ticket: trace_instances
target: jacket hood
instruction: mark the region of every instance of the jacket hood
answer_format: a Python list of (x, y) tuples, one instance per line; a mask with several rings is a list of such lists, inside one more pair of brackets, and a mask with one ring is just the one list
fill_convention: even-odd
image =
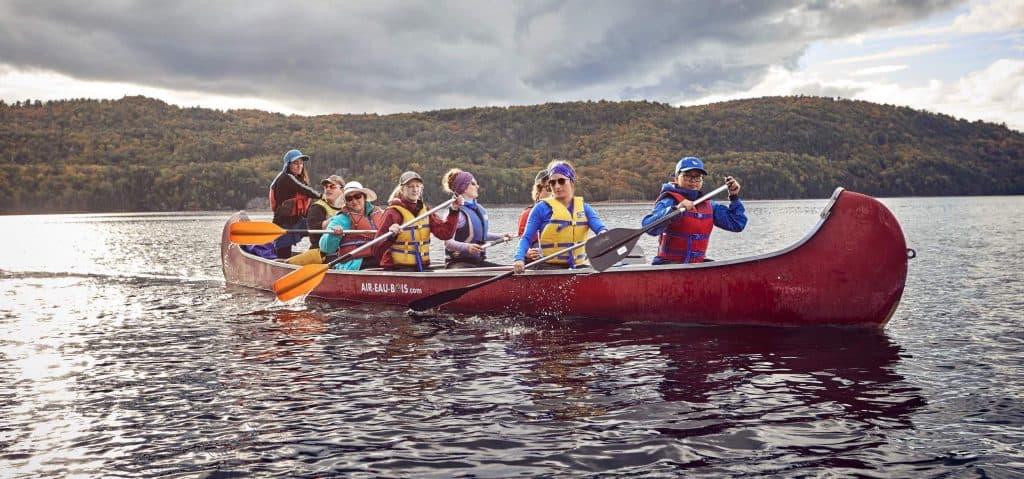
[(681, 188), (672, 183), (665, 183), (662, 187), (659, 196), (664, 194), (667, 192), (673, 192), (679, 194), (683, 196), (687, 199), (691, 201), (696, 200), (700, 195), (700, 190), (694, 190)]

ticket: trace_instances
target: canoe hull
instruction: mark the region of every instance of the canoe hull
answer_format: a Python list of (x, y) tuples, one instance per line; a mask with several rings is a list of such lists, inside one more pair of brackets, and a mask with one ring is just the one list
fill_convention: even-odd
[[(449, 312), (568, 317), (607, 318), (616, 320), (728, 325), (739, 324), (786, 326), (852, 326), (882, 328), (892, 315), (902, 295), (907, 273), (907, 250), (902, 230), (892, 213), (874, 198), (838, 188), (815, 229), (799, 242), (781, 251), (754, 257), (692, 265), (651, 266), (633, 265), (602, 271), (532, 271), (503, 279), (472, 291), (440, 308)], [(499, 273), (493, 271), (443, 270), (419, 273), (371, 271), (348, 272), (330, 271), (311, 295), (327, 299), (397, 305), (446, 290), (467, 286)], [(228, 225), (225, 225), (221, 251), (224, 274), (228, 283), (269, 290), (274, 282), (298, 267), (249, 255), (228, 241)], [(227, 224), (246, 219), (242, 212), (234, 214)]]

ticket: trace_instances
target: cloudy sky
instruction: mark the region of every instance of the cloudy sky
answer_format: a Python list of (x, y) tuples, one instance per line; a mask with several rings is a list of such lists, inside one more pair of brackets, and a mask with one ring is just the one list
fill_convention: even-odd
[(307, 115), (330, 113), (386, 113), (497, 105), (518, 105), (571, 100), (647, 100), (686, 106), (749, 97), (802, 94), (841, 97), (908, 106), (965, 118), (998, 122), (1024, 132), (1024, 0), (926, 0), (576, 1), (572, 0), (496, 1), (209, 1), (98, 1), (0, 0), (0, 98), (9, 103), (24, 99), (111, 98), (141, 94), (184, 106), (258, 109)]

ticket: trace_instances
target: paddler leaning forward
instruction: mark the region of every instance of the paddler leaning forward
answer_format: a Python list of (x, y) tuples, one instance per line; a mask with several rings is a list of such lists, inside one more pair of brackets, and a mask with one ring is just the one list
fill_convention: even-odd
[[(530, 214), (516, 253), (513, 268), (517, 274), (525, 271), (525, 256), (532, 240), (540, 232), (539, 241), (542, 257), (550, 255), (560, 250), (585, 241), (590, 231), (600, 234), (608, 230), (591, 206), (585, 203), (583, 197), (574, 195), (577, 177), (574, 168), (566, 161), (554, 161), (548, 165), (548, 182), (552, 195), (536, 204)], [(588, 266), (584, 248), (580, 247), (547, 260), (539, 269), (576, 268)]]
[(430, 266), (430, 238), (431, 234), (441, 240), (451, 239), (456, 231), (460, 208), (464, 199), (459, 195), (449, 208), (448, 217), (443, 221), (434, 214), (402, 229), (402, 225), (427, 212), (431, 208), (422, 199), (424, 184), (421, 176), (413, 171), (407, 171), (400, 176), (398, 187), (393, 192), (381, 224), (377, 232), (378, 236), (391, 232), (396, 235), (379, 243), (374, 247), (374, 255), (379, 258), (380, 267), (389, 270), (412, 271), (423, 271)]

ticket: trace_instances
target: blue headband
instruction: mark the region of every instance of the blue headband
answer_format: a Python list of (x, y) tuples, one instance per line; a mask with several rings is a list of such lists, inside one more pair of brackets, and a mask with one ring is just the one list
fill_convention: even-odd
[(569, 166), (563, 163), (558, 163), (550, 168), (548, 174), (549, 177), (555, 174), (560, 174), (566, 177), (575, 184), (576, 179), (575, 175), (572, 170)]

